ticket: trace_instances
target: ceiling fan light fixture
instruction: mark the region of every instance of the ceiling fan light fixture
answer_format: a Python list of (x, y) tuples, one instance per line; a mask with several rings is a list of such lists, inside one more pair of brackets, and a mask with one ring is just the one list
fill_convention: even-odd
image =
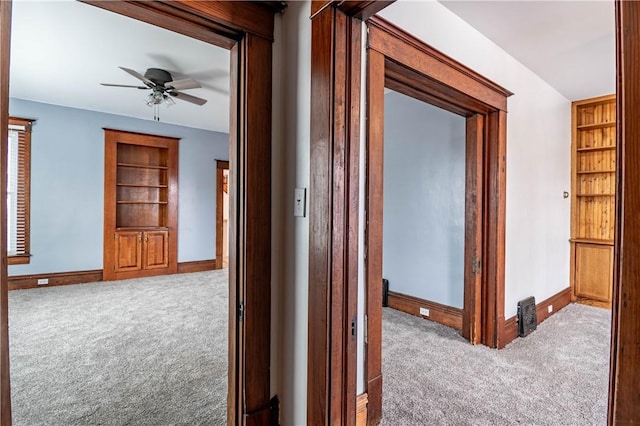
[(175, 102), (169, 95), (165, 94), (163, 96), (166, 107), (170, 107), (173, 105), (175, 105)]
[(151, 107), (155, 105), (161, 104), (164, 100), (164, 96), (162, 92), (158, 90), (154, 90), (146, 97), (145, 102), (147, 106)]

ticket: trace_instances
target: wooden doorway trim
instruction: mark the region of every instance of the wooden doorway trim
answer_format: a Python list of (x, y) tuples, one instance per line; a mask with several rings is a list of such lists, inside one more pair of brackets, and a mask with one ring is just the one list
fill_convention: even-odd
[[(270, 380), (270, 345), (271, 183), (271, 168), (272, 46), (275, 13), (283, 8), (279, 2), (231, 2), (221, 1), (195, 2), (178, 0), (169, 2), (85, 1), (96, 6), (226, 48), (231, 50), (230, 188), (230, 239), (236, 243), (230, 251), (229, 360), (228, 424), (268, 425), (271, 421)], [(0, 254), (2, 261), (0, 272), (0, 425), (11, 425), (8, 331), (6, 232), (6, 203), (0, 203)], [(1, 1), (0, 6), (0, 135), (6, 141), (8, 116), (11, 1)], [(0, 180), (0, 197), (7, 198), (3, 174)], [(0, 160), (6, 163), (6, 143), (1, 143)], [(242, 320), (237, 319), (242, 310)]]
[(610, 374), (608, 424), (632, 425), (640, 423), (640, 393), (637, 386), (640, 381), (640, 348), (638, 344), (640, 337), (640, 247), (640, 228), (637, 217), (640, 204), (640, 143), (640, 122), (636, 119), (640, 113), (640, 84), (638, 80), (640, 52), (640, 2), (616, 1), (617, 71), (617, 147), (616, 224), (614, 248), (614, 277), (612, 311), (611, 367)]
[(225, 189), (224, 186), (224, 171), (229, 169), (229, 161), (216, 160), (216, 234), (215, 251), (216, 255), (215, 262), (215, 269), (223, 269), (224, 243), (224, 209), (223, 202)]
[[(0, 255), (1, 259), (0, 272), (0, 426), (11, 426), (11, 409), (9, 355), (8, 306), (7, 233), (7, 174), (4, 167), (7, 163), (8, 143), (2, 142), (0, 146), (0, 168), (3, 172), (0, 175), (0, 212)], [(8, 141), (9, 94), (10, 52), (11, 20), (12, 3), (8, 1), (0, 1), (0, 141)]]
[[(309, 305), (307, 385), (307, 424), (314, 425), (336, 424), (354, 425), (356, 415), (357, 320), (359, 176), (359, 160), (362, 21), (346, 14), (340, 7), (344, 2), (313, 1), (311, 6), (312, 14), (311, 91), (311, 142), (309, 269)], [(353, 13), (372, 14), (370, 7), (380, 7), (374, 2), (347, 2), (357, 6)]]
[(493, 347), (500, 346), (501, 329), (504, 325), (504, 244), (506, 185), (506, 110), (507, 98), (511, 93), (421, 42), (381, 18), (375, 17), (368, 21), (369, 35), (368, 41), (367, 122), (366, 220), (367, 226), (365, 237), (367, 341), (365, 350), (369, 424), (378, 424), (382, 415), (382, 302), (383, 159), (384, 155), (384, 91), (385, 87), (466, 117), (465, 289), (464, 296), (463, 335), (473, 343), (481, 343)]

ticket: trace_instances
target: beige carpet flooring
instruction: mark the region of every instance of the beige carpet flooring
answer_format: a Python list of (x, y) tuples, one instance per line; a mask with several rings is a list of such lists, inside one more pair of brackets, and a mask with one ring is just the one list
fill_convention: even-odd
[(98, 425), (226, 425), (228, 276), (226, 270), (159, 277), (13, 291), (9, 295), (10, 348), (13, 424), (17, 426)]
[[(13, 425), (225, 425), (227, 373), (227, 332), (228, 278), (225, 270), (154, 278), (15, 291), (9, 293)], [(608, 375), (610, 311), (579, 305), (570, 305), (543, 323), (531, 336), (517, 340), (500, 351), (466, 343), (455, 330), (386, 308), (383, 323), (383, 425), (605, 425)]]
[(542, 323), (535, 332), (525, 338), (518, 339), (500, 351), (481, 346), (471, 346), (453, 329), (387, 308), (383, 312), (383, 425), (528, 425), (569, 426), (606, 425), (610, 335), (610, 311), (582, 305), (571, 304)]

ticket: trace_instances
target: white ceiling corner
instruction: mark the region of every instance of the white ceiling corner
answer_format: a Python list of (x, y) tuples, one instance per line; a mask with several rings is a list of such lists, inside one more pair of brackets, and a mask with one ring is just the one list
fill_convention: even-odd
[(570, 1), (473, 1), (439, 0), (443, 5), (479, 31), (544, 80), (571, 101), (615, 93), (615, 29), (614, 4), (612, 0)]
[(169, 108), (160, 106), (160, 121), (168, 123), (228, 133), (229, 119), (229, 79), (230, 53), (225, 49), (82, 3), (71, 1), (35, 1), (17, 0), (13, 4), (10, 85), (10, 96), (40, 102), (109, 113), (149, 120), (153, 120), (153, 110), (143, 102), (149, 91), (129, 88), (103, 87), (100, 83), (111, 83), (136, 85), (140, 82), (117, 67), (122, 66), (133, 69), (143, 74), (147, 68), (161, 68), (171, 72), (174, 79), (192, 78), (201, 83), (202, 88), (187, 90), (183, 92), (209, 100), (203, 107), (178, 100)]

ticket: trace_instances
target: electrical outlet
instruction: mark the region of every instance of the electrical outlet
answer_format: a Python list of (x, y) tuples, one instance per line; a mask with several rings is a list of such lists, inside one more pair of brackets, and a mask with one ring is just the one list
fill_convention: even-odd
[(44, 278), (42, 279), (38, 279), (37, 281), (37, 285), (47, 285), (49, 282), (48, 278)]
[(553, 305), (548, 305), (548, 313), (552, 313), (553, 311)]
[(420, 311), (420, 315), (428, 317), (430, 313), (429, 309), (421, 307), (420, 306), (419, 313)]

